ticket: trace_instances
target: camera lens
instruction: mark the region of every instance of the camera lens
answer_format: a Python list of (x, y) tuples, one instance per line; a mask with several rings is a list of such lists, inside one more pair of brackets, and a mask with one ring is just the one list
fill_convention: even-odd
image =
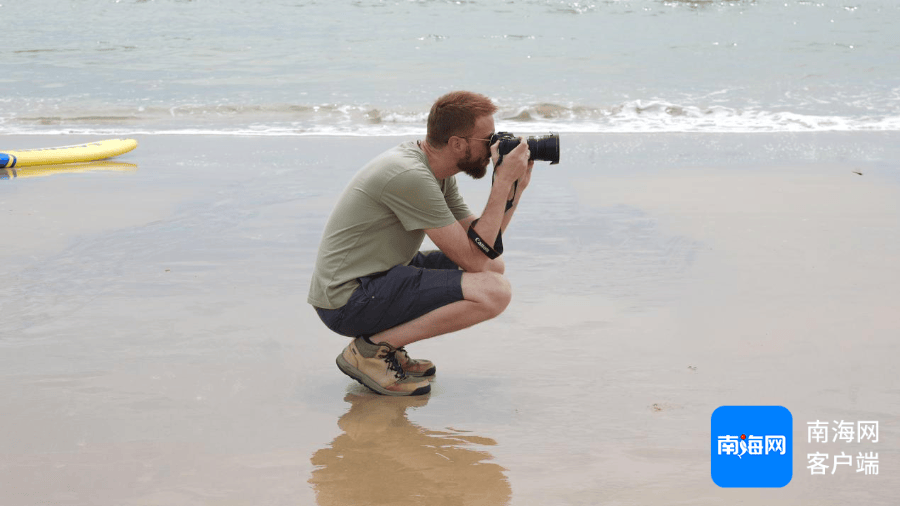
[(552, 133), (548, 135), (539, 137), (528, 137), (527, 141), (532, 160), (548, 161), (552, 164), (558, 164), (560, 155), (559, 144), (559, 134)]
[[(538, 137), (529, 137), (525, 139), (530, 151), (530, 160), (548, 161), (552, 164), (558, 164), (560, 155), (559, 142), (559, 135), (551, 132), (549, 135)], [(494, 134), (491, 138), (491, 145), (495, 142), (499, 141), (498, 149), (501, 156), (507, 154), (520, 144), (520, 140), (511, 133), (505, 132), (501, 132)]]

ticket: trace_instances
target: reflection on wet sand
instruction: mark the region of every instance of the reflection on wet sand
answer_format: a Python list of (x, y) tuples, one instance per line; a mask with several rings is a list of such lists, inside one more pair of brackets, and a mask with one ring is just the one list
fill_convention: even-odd
[(352, 407), (339, 419), (338, 425), (344, 431), (326, 447), (316, 452), (310, 459), (315, 468), (310, 479), (320, 506), (347, 505), (396, 504), (463, 505), (500, 505), (509, 503), (511, 490), (503, 467), (491, 462), (492, 456), (486, 451), (473, 449), (473, 445), (490, 446), (497, 444), (492, 439), (471, 435), (452, 429), (441, 431), (428, 430), (409, 421), (406, 411), (410, 407), (423, 407), (428, 401), (428, 396), (400, 398), (351, 393), (344, 398)]
[(49, 176), (57, 174), (86, 172), (93, 171), (106, 171), (127, 172), (136, 171), (138, 166), (131, 163), (127, 163), (107, 161), (51, 165), (47, 165), (19, 168), (0, 169), (0, 180), (34, 177), (40, 177)]

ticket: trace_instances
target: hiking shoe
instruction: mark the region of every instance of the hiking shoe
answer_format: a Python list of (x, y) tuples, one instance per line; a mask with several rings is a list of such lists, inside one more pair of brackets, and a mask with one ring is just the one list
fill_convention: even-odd
[(429, 381), (408, 376), (398, 362), (396, 355), (397, 350), (387, 343), (371, 344), (362, 337), (358, 337), (352, 341), (336, 359), (337, 366), (341, 371), (370, 389), (380, 394), (394, 396), (422, 395), (430, 392), (431, 387)]
[(404, 347), (398, 347), (395, 353), (397, 360), (403, 370), (408, 376), (417, 377), (429, 377), (436, 375), (436, 368), (431, 361), (424, 359), (411, 359)]

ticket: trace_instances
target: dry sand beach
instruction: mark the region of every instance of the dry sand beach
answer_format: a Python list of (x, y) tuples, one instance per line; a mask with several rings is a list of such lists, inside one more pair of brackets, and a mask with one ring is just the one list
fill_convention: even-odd
[[(411, 346), (410, 353), (435, 360), (439, 371), (429, 397), (396, 400), (373, 396), (338, 371), (333, 362), (347, 340), (328, 331), (305, 301), (319, 236), (337, 195), (362, 163), (405, 137), (342, 137), (139, 136), (139, 148), (116, 161), (135, 164), (138, 170), (80, 172), (0, 181), (0, 505), (325, 505), (375, 504), (490, 505), (687, 504), (896, 504), (900, 492), (900, 382), (895, 363), (900, 355), (900, 135), (892, 132), (787, 134), (562, 134), (562, 163), (536, 166), (532, 186), (503, 243), (514, 300), (504, 315), (481, 326)], [(721, 489), (710, 479), (710, 416), (718, 405), (783, 405), (794, 414), (794, 480), (782, 489)], [(878, 443), (807, 443), (807, 421), (880, 421)], [(870, 476), (848, 468), (812, 477), (806, 454), (878, 451), (881, 472)], [(18, 149), (79, 143), (93, 138), (40, 135), (4, 137), (1, 146)], [(481, 209), (490, 183), (458, 178), (471, 208)]]

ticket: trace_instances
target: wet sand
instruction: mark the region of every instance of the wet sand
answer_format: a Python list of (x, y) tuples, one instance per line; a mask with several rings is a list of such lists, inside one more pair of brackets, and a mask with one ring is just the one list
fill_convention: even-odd
[[(514, 300), (502, 316), (478, 327), (411, 346), (410, 353), (434, 360), (439, 368), (430, 397), (392, 400), (371, 395), (338, 371), (333, 360), (347, 341), (328, 332), (305, 301), (318, 239), (336, 197), (356, 168), (400, 138), (143, 136), (138, 149), (119, 159), (138, 170), (77, 172), (0, 181), (0, 413), (0, 504), (17, 505), (428, 504), (893, 504), (900, 491), (900, 383), (894, 367), (900, 333), (900, 170), (897, 134), (634, 135), (563, 135), (561, 165), (538, 165), (530, 191), (503, 243)], [(783, 489), (721, 489), (710, 480), (710, 416), (718, 405), (784, 405), (794, 414), (794, 479)], [(806, 422), (879, 420), (879, 443), (807, 443)], [(833, 475), (810, 476), (806, 454), (879, 452), (878, 476), (843, 468)], [(4, 137), (2, 148), (56, 146), (92, 140), (75, 136)], [(489, 183), (460, 178), (460, 188), (473, 210), (482, 207)]]

